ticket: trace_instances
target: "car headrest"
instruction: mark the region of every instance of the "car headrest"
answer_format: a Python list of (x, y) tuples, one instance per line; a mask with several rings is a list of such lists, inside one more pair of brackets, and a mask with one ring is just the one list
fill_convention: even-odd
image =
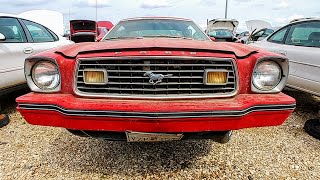
[(15, 38), (15, 34), (13, 30), (11, 28), (3, 26), (4, 27), (0, 27), (0, 33), (2, 33), (6, 38), (7, 39), (14, 39)]
[(320, 41), (320, 32), (313, 32), (309, 35), (308, 40), (311, 41)]

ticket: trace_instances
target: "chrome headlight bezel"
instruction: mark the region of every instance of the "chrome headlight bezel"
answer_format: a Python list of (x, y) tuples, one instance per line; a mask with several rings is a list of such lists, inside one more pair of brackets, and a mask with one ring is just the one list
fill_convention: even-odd
[[(252, 73), (251, 82), (251, 89), (253, 92), (260, 93), (277, 93), (281, 92), (285, 85), (288, 78), (289, 72), (289, 64), (288, 59), (287, 59), (283, 57), (264, 57), (257, 60)], [(269, 61), (275, 63), (280, 69), (280, 78), (279, 80), (272, 88), (264, 89), (257, 87), (254, 82), (254, 74), (257, 67), (258, 67), (261, 63)]]
[[(29, 87), (32, 91), (37, 92), (47, 93), (58, 92), (61, 90), (61, 76), (59, 67), (55, 59), (46, 57), (30, 57), (32, 58), (27, 58), (25, 62), (25, 76)], [(39, 87), (35, 81), (33, 72), (36, 65), (41, 63), (42, 62), (47, 62), (53, 64), (56, 68), (58, 72), (59, 78), (57, 85), (49, 89)]]

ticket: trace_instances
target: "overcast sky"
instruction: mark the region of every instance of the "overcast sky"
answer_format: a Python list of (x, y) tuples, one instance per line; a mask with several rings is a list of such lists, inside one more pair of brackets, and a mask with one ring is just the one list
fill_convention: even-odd
[[(206, 19), (224, 18), (225, 0), (97, 0), (98, 4), (98, 20), (108, 20), (115, 23), (121, 19), (129, 17), (154, 16), (169, 16), (190, 18), (203, 27), (206, 25)], [(246, 30), (245, 25), (245, 20), (260, 19), (270, 22), (274, 26), (279, 26), (284, 25), (293, 19), (304, 17), (320, 17), (320, 0), (233, 0), (229, 0), (228, 17), (236, 19), (240, 22), (239, 31)], [(47, 0), (1, 0), (0, 13), (18, 14), (30, 10), (42, 9), (58, 11), (63, 13), (66, 22), (70, 19), (87, 19), (96, 20), (96, 0), (57, 0), (53, 1)]]

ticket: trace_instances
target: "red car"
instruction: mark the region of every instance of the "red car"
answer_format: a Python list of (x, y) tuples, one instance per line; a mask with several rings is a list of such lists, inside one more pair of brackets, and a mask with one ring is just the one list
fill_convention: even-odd
[(97, 41), (101, 41), (102, 39), (113, 26), (113, 24), (109, 21), (97, 21)]
[(95, 21), (87, 20), (71, 20), (70, 23), (70, 40), (74, 41), (75, 43), (84, 42), (94, 42), (96, 41), (97, 33), (97, 24)]
[(224, 42), (214, 42), (191, 20), (178, 18), (155, 17), (151, 18), (138, 18), (122, 20), (106, 35), (102, 42), (80, 43), (51, 50), (27, 58), (25, 62), (25, 73), (29, 87), (33, 92), (17, 98), (18, 109), (29, 124), (62, 127), (77, 135), (97, 137), (103, 137), (110, 140), (124, 140), (129, 142), (142, 141), (158, 141), (203, 138), (208, 138), (220, 142), (226, 142), (230, 139), (231, 131), (243, 128), (280, 125), (285, 121), (295, 108), (295, 100), (281, 92), (288, 77), (288, 60), (282, 56), (241, 44)]

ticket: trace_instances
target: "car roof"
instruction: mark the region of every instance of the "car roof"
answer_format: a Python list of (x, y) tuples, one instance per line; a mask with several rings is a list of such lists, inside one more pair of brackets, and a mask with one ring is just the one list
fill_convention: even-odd
[(235, 19), (228, 19), (219, 18), (215, 19), (209, 20), (209, 22), (219, 21), (228, 22), (239, 22)]
[(20, 16), (11, 14), (4, 13), (0, 13), (0, 17), (9, 17), (22, 18)]
[(290, 21), (289, 25), (290, 24), (301, 22), (313, 21), (317, 20), (320, 21), (320, 18), (311, 17), (309, 18), (303, 18), (295, 19), (291, 21)]
[(163, 20), (161, 19), (166, 20), (176, 20), (189, 21), (193, 21), (190, 19), (185, 18), (171, 17), (136, 17), (132, 18), (127, 18), (120, 21), (124, 21), (139, 20), (145, 20), (158, 19)]
[[(47, 27), (40, 23), (36, 22), (35, 22), (31, 20), (26, 19), (18, 15), (9, 14), (5, 13), (0, 13), (0, 17), (11, 17), (16, 18), (23, 19), (36, 23), (41, 25), (49, 29), (51, 30), (49, 31), (53, 31), (51, 29)], [(59, 38), (63, 37), (59, 34), (54, 32), (54, 34), (58, 36)]]
[(70, 20), (70, 22), (82, 21), (93, 22), (97, 22), (93, 20), (79, 19), (72, 19), (74, 20)]

